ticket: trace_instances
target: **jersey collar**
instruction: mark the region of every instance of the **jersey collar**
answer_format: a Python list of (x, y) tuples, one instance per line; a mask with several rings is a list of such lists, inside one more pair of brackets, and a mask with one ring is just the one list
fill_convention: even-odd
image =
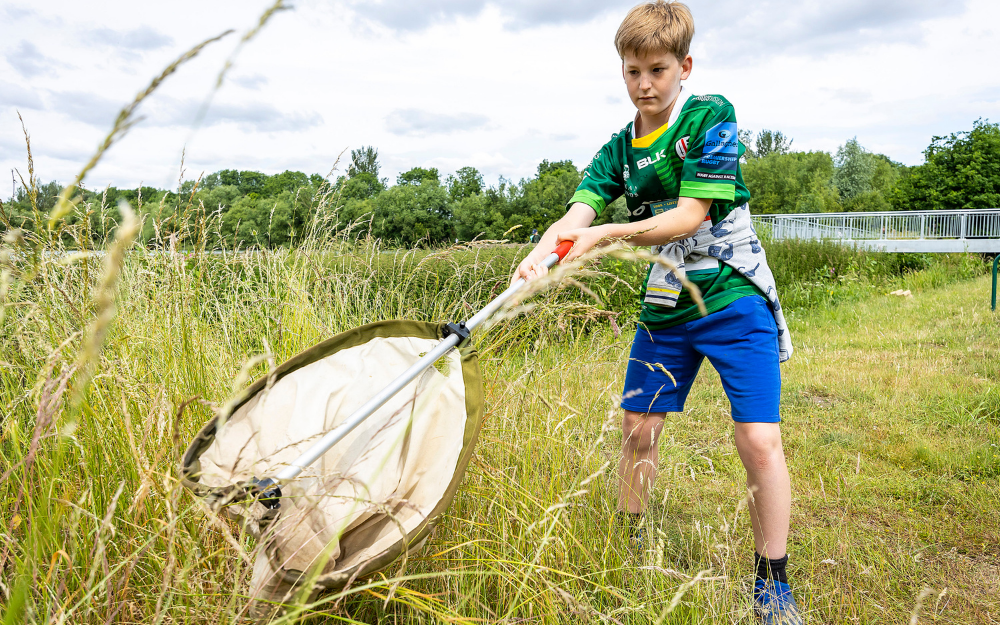
[(635, 125), (639, 120), (639, 113), (637, 112), (630, 131), (632, 147), (637, 148), (648, 148), (671, 126), (675, 123), (691, 94), (682, 86), (667, 122), (653, 132), (638, 139), (635, 138)]

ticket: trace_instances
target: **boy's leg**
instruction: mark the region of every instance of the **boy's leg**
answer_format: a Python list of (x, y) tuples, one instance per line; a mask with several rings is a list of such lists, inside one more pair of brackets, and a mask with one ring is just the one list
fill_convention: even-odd
[(747, 473), (747, 483), (750, 490), (750, 514), (757, 552), (754, 558), (755, 578), (753, 595), (755, 610), (759, 622), (769, 625), (801, 625), (802, 621), (789, 584), (785, 568), (790, 511), (790, 483), (781, 443), (780, 428), (780, 375), (777, 328), (769, 307), (763, 297), (742, 297), (725, 308), (692, 325), (693, 343), (716, 367), (731, 405), (738, 451)]
[(736, 422), (735, 427), (735, 444), (747, 473), (748, 499), (749, 509), (757, 554), (772, 560), (782, 559), (786, 554), (791, 499), (790, 480), (782, 447), (780, 429), (778, 423), (746, 423)]
[(644, 512), (652, 489), (658, 464), (658, 441), (664, 418), (664, 413), (640, 413), (625, 409), (622, 426), (623, 436), (622, 455), (619, 465), (620, 484), (619, 489), (618, 510), (635, 514)]
[(622, 426), (623, 433), (622, 454), (619, 464), (619, 479), (618, 520), (630, 533), (630, 546), (634, 549), (643, 546), (641, 520), (654, 484), (658, 460), (658, 444), (665, 413), (682, 411), (686, 397), (699, 368), (703, 357), (691, 348), (684, 328), (680, 326), (658, 330), (650, 330), (640, 324), (633, 342), (627, 367), (621, 407), (624, 411)]

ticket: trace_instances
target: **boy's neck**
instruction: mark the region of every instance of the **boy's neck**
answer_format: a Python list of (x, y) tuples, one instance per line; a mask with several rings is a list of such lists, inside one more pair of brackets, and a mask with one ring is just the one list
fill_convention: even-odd
[(636, 118), (633, 125), (634, 131), (634, 137), (638, 139), (655, 131), (668, 122), (674, 109), (677, 105), (684, 91), (682, 86), (673, 101), (665, 110), (655, 115), (647, 117), (642, 115), (641, 111), (637, 111)]

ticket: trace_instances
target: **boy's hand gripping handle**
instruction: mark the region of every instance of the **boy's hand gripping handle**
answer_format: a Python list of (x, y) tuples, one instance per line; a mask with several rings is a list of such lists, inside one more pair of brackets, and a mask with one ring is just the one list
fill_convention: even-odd
[(559, 244), (552, 253), (551, 253), (540, 263), (547, 268), (550, 269), (560, 262), (568, 253), (574, 245), (574, 242), (567, 240)]
[[(553, 253), (558, 256), (558, 261), (562, 261), (574, 245), (573, 241), (566, 240), (559, 244), (555, 249)], [(552, 265), (548, 266), (551, 268)]]

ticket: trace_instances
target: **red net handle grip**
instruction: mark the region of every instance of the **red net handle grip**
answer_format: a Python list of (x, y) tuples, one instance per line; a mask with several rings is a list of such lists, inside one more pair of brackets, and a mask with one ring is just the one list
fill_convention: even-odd
[(575, 242), (567, 240), (562, 242), (555, 248), (554, 253), (558, 256), (560, 261), (565, 257), (573, 246)]
[(564, 241), (555, 248), (556, 249), (544, 259), (541, 264), (550, 269), (563, 260), (575, 243), (572, 241)]

